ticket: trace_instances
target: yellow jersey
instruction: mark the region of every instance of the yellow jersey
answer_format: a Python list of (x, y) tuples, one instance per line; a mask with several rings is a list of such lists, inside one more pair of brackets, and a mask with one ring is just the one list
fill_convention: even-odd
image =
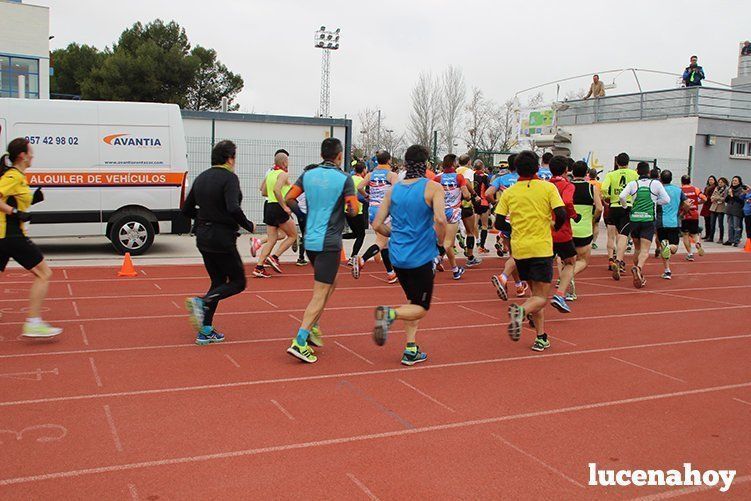
[(512, 228), (511, 239), (512, 252), (515, 259), (522, 259), (552, 257), (553, 253), (553, 244), (551, 226), (553, 210), (565, 206), (554, 183), (537, 179), (520, 179), (517, 183), (503, 191), (495, 211), (499, 215), (507, 217)]
[[(4, 202), (14, 206), (19, 211), (26, 212), (31, 205), (33, 197), (24, 174), (15, 168), (10, 168), (0, 179), (0, 197)], [(0, 238), (26, 236), (25, 223), (20, 222), (16, 217), (7, 215), (0, 211)], [(14, 203), (11, 203), (10, 198), (12, 198)]]

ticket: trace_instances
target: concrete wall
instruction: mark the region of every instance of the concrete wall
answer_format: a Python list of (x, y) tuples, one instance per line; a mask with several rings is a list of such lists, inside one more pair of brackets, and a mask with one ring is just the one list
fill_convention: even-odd
[(647, 160), (657, 159), (659, 167), (672, 170), (675, 175), (686, 173), (688, 168), (689, 147), (695, 145), (699, 118), (694, 117), (684, 117), (658, 120), (610, 122), (582, 125), (564, 125), (562, 129), (572, 134), (571, 155), (574, 159), (588, 161), (591, 167), (607, 172), (612, 169), (614, 156), (625, 151), (634, 159)]
[(0, 1), (0, 54), (39, 59), (39, 93), (40, 99), (49, 99), (49, 8), (47, 7), (11, 2)]
[(340, 139), (347, 149), (350, 138), (348, 128), (352, 129), (350, 120), (256, 115), (245, 114), (183, 111), (183, 121), (188, 152), (189, 179), (193, 179), (201, 172), (210, 166), (210, 154), (212, 146), (212, 125), (214, 143), (226, 139), (232, 140), (238, 147), (236, 172), (239, 177), (244, 197), (243, 208), (250, 219), (259, 224), (262, 220), (263, 199), (260, 194), (259, 187), (267, 172), (273, 165), (273, 155), (279, 149), (286, 149), (290, 154), (290, 177), (294, 182), (306, 165), (320, 162), (320, 147), (322, 140), (332, 136)]
[[(695, 151), (692, 172), (694, 184), (703, 186), (708, 176), (725, 177), (729, 179), (733, 176), (738, 175), (742, 177), (747, 184), (751, 177), (751, 159), (739, 159), (730, 157), (730, 144), (732, 139), (751, 139), (751, 122), (746, 122), (727, 120), (721, 120), (700, 118), (695, 143)], [(717, 137), (717, 144), (713, 146), (706, 146), (706, 135), (713, 135)]]

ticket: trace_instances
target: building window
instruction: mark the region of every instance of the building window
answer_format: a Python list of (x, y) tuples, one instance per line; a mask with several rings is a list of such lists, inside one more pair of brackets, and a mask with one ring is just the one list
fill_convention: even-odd
[(751, 159), (751, 140), (746, 140), (734, 139), (731, 140), (730, 155), (731, 158), (747, 159)]
[(25, 75), (25, 94), (27, 98), (39, 99), (39, 59), (24, 58), (0, 55), (0, 97), (18, 97), (18, 79), (19, 75)]

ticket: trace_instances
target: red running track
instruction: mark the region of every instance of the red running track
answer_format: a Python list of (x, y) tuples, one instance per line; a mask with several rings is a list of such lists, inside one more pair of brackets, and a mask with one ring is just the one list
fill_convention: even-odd
[[(19, 338), (29, 278), (14, 270), (2, 277), (0, 348), (0, 494), (3, 499), (519, 499), (628, 498), (657, 495), (750, 499), (751, 493), (751, 440), (747, 431), (751, 408), (751, 259), (740, 253), (707, 256), (693, 263), (675, 262), (673, 281), (659, 280), (660, 264), (649, 262), (647, 289), (635, 290), (630, 281), (612, 282), (600, 258), (577, 282), (578, 300), (568, 316), (547, 308), (553, 348), (541, 355), (529, 349), (534, 334), (526, 329), (520, 343), (512, 343), (505, 334), (506, 305), (497, 299), (488, 279), (500, 261), (490, 259), (455, 283), (446, 273), (438, 275), (433, 308), (422, 325), (418, 340), (430, 360), (412, 368), (399, 365), (403, 339), (399, 325), (384, 348), (371, 341), (372, 311), (377, 304), (403, 302), (401, 288), (383, 283), (380, 265), (371, 265), (357, 282), (342, 268), (340, 285), (321, 323), (327, 338), (316, 365), (304, 365), (284, 353), (310, 295), (311, 270), (285, 267), (285, 274), (269, 280), (250, 280), (247, 292), (221, 304), (215, 324), (228, 335), (224, 344), (197, 348), (182, 308), (182, 299), (207, 287), (200, 266), (146, 267), (135, 279), (115, 279), (110, 268), (72, 268), (56, 270), (45, 317), (66, 329), (56, 342), (29, 342)], [(672, 469), (690, 461), (697, 469), (736, 469), (738, 475), (728, 494), (689, 488), (588, 486), (588, 464), (615, 469)]]

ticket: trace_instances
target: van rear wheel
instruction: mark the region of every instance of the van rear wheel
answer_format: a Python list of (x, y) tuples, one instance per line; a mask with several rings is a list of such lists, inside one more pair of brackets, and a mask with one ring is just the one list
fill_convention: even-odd
[(109, 238), (118, 253), (122, 254), (129, 253), (132, 255), (139, 255), (143, 254), (150, 248), (154, 241), (155, 233), (153, 226), (144, 216), (134, 213), (126, 213), (116, 217), (112, 223)]

